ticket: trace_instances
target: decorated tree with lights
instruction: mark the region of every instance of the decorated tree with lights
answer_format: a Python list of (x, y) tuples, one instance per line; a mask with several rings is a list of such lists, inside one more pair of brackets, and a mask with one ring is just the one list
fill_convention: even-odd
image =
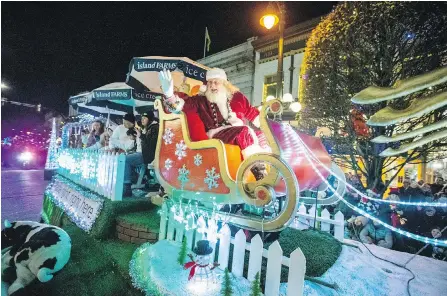
[[(435, 152), (445, 150), (446, 139), (436, 140), (391, 158), (378, 155), (391, 144), (384, 143), (378, 144), (370, 141), (380, 135), (390, 137), (398, 134), (407, 133), (426, 125), (446, 119), (445, 107), (434, 110), (418, 117), (410, 117), (399, 123), (385, 126), (369, 126), (365, 122), (379, 110), (388, 107), (400, 110), (408, 108), (412, 102), (442, 91), (447, 88), (445, 83), (406, 96), (398, 100), (389, 100), (367, 105), (351, 104), (351, 98), (360, 91), (370, 86), (391, 87), (400, 80), (422, 74), (447, 64), (447, 37), (445, 30), (447, 23), (447, 6), (445, 2), (347, 2), (338, 5), (313, 31), (307, 43), (300, 79), (300, 96), (303, 109), (299, 116), (300, 128), (310, 133), (323, 128), (331, 131), (331, 135), (325, 140), (338, 163), (364, 176), (367, 182), (366, 188), (377, 188), (384, 173), (393, 172), (394, 176), (382, 187), (382, 191), (387, 187), (406, 163), (416, 163), (431, 160)], [(404, 161), (396, 165), (395, 159), (402, 157)], [(395, 142), (396, 148), (403, 143)]]
[(56, 120), (57, 119), (53, 118), (52, 127), (47, 155), (47, 157), (45, 167), (46, 170), (50, 170), (57, 169), (58, 165), (57, 164), (57, 145), (56, 124)]

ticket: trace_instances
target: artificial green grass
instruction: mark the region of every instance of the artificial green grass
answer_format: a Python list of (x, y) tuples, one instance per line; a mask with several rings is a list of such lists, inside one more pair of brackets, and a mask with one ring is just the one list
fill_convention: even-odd
[(62, 227), (70, 235), (72, 242), (72, 247), (71, 258), (65, 267), (48, 283), (43, 283), (37, 282), (27, 288), (26, 295), (34, 296), (41, 295), (88, 296), (131, 295), (140, 296), (143, 294), (131, 286), (129, 273), (129, 263), (133, 253), (138, 246), (133, 244), (114, 240), (102, 241), (94, 238), (90, 236), (66, 218), (64, 218)]
[(151, 232), (158, 233), (160, 226), (160, 216), (158, 213), (159, 209), (158, 207), (154, 207), (146, 211), (122, 214), (115, 219), (118, 221), (123, 221), (135, 225), (140, 225), (148, 228)]
[[(303, 253), (306, 259), (306, 275), (316, 277), (322, 276), (335, 262), (341, 253), (342, 247), (341, 243), (330, 234), (328, 233), (316, 230), (299, 230), (291, 228), (287, 228), (280, 233), (279, 242), (283, 252), (284, 256), (289, 257), (294, 250), (299, 247)], [(266, 243), (263, 247), (267, 249), (272, 243)]]
[(104, 239), (113, 237), (115, 234), (116, 226), (116, 222), (115, 220), (117, 216), (126, 213), (146, 211), (157, 207), (151, 203), (149, 199), (125, 199), (122, 201), (111, 201), (106, 199), (104, 202), (103, 208), (100, 214), (91, 230), (90, 235), (96, 238)]

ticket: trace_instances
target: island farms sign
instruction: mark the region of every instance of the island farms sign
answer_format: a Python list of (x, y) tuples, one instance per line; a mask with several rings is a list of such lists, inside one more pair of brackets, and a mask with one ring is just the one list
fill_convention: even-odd
[(51, 198), (55, 204), (64, 210), (64, 211), (76, 225), (86, 231), (90, 231), (96, 219), (100, 213), (104, 202), (101, 198), (95, 199), (87, 197), (85, 193), (75, 189), (66, 183), (71, 181), (63, 181), (57, 178), (50, 190)]

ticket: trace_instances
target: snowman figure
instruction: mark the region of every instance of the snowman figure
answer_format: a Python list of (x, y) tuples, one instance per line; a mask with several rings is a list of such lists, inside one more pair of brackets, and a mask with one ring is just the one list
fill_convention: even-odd
[(196, 255), (195, 258), (190, 254), (188, 255), (192, 261), (185, 264), (183, 268), (187, 269), (191, 268), (188, 279), (189, 280), (193, 279), (195, 281), (207, 282), (211, 280), (214, 281), (215, 279), (213, 270), (219, 265), (218, 263), (210, 264), (210, 254), (214, 251), (209, 245), (209, 240), (199, 240), (197, 244), (193, 251)]

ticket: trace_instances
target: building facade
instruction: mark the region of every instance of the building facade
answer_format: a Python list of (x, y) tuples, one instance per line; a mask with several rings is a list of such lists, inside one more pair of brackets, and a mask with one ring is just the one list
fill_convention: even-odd
[[(260, 105), (265, 98), (270, 95), (276, 96), (276, 78), (278, 63), (278, 34), (276, 31), (271, 34), (261, 37), (254, 37), (250, 38), (244, 43), (214, 54), (197, 61), (209, 67), (218, 67), (223, 69), (227, 72), (228, 79), (244, 93), (253, 105)], [(315, 18), (286, 29), (284, 33), (284, 54), (283, 67), (284, 71), (283, 80), (283, 93), (290, 93), (296, 101), (298, 100), (299, 78), (307, 39), (315, 26), (320, 22), (321, 18)], [(285, 110), (282, 119), (292, 124), (296, 124), (295, 117), (295, 113), (289, 110)]]
[[(300, 72), (305, 50), (306, 42), (311, 32), (320, 22), (321, 18), (315, 18), (288, 28), (284, 32), (284, 49), (283, 72), (283, 93), (290, 93), (296, 99), (298, 99), (299, 79)], [(254, 87), (253, 95), (255, 104), (261, 104), (262, 100), (271, 95), (276, 96), (276, 77), (278, 65), (278, 32), (259, 38), (252, 43), (255, 51), (255, 64)]]
[(206, 57), (197, 61), (197, 62), (210, 67), (217, 67), (225, 70), (229, 81), (240, 89), (243, 94), (248, 98), (251, 103), (253, 103), (254, 76), (255, 66), (255, 57), (252, 42), (258, 38), (256, 37), (251, 37), (244, 43)]

